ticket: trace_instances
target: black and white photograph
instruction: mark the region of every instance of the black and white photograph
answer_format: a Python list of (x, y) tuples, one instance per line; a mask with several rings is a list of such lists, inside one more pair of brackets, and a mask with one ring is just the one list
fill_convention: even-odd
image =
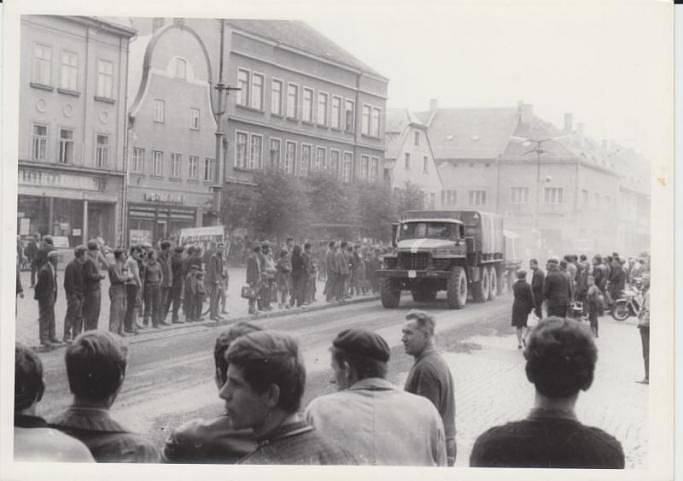
[(674, 215), (674, 52), (673, 5), (655, 0), (578, 2), (544, 1), (334, 1), (198, 3), (168, 2), (12, 2), (2, 7), (3, 244), (3, 276), (1, 333), (2, 441), (0, 472), (2, 479), (85, 479), (223, 477), (319, 479), (322, 464), (330, 480), (387, 475), (441, 479), (672, 479), (674, 454)]

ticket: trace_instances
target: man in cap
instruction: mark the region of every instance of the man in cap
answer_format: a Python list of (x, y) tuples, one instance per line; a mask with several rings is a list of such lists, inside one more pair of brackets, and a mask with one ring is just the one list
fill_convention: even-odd
[(74, 249), (74, 259), (66, 266), (64, 274), (64, 287), (67, 300), (67, 309), (64, 321), (64, 330), (63, 341), (68, 342), (76, 338), (83, 330), (83, 304), (85, 296), (85, 283), (83, 273), (83, 266), (85, 262), (86, 246), (80, 245)]
[(98, 266), (100, 255), (98, 242), (94, 239), (87, 242), (87, 248), (86, 259), (83, 265), (83, 273), (85, 284), (85, 295), (83, 307), (85, 330), (97, 330), (101, 306), (101, 291), (100, 282), (106, 276), (100, 272)]
[(434, 337), (435, 321), (433, 317), (422, 311), (411, 311), (406, 316), (406, 321), (402, 330), (402, 341), (406, 353), (414, 357), (415, 362), (408, 375), (405, 385), (405, 391), (428, 398), (439, 412), (444, 425), (446, 441), (447, 465), (453, 466), (456, 458), (454, 385), (451, 373), (448, 365), (434, 346)]
[(387, 366), (390, 355), (390, 347), (382, 337), (371, 331), (360, 329), (343, 330), (334, 340), (331, 349), (331, 364), (334, 371), (334, 380), (339, 392), (318, 397), (311, 402), (305, 412), (307, 420), (323, 435), (335, 440), (348, 449), (362, 464), (379, 465), (390, 465), (441, 466), (446, 465), (446, 445), (443, 425), (440, 415), (432, 403), (424, 397), (403, 391), (386, 380)]
[(571, 289), (569, 281), (566, 275), (560, 271), (559, 264), (559, 259), (555, 257), (551, 257), (547, 262), (547, 274), (544, 282), (543, 297), (546, 303), (547, 315), (549, 316), (566, 317), (570, 302), (571, 296)]
[(57, 251), (54, 250), (47, 253), (47, 261), (41, 266), (35, 287), (34, 298), (38, 301), (39, 309), (39, 336), (41, 346), (48, 347), (52, 344), (59, 344), (55, 330), (55, 311), (54, 309), (58, 291), (57, 286), (57, 264), (59, 256)]

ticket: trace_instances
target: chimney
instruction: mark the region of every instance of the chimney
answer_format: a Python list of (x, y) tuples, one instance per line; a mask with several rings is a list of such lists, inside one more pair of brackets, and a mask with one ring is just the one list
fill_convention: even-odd
[(429, 110), (433, 112), (434, 110), (435, 112), (438, 108), (438, 99), (434, 98), (431, 98), (429, 102)]
[(533, 116), (533, 104), (526, 104), (522, 102), (524, 101), (519, 101), (518, 106), (518, 111), (519, 119), (520, 123), (526, 124), (530, 124)]
[(573, 114), (571, 113), (565, 113), (564, 116), (564, 133), (571, 133), (573, 130)]

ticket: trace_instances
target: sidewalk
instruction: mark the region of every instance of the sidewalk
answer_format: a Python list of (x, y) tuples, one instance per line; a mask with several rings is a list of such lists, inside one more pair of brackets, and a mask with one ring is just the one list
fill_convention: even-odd
[[(34, 290), (30, 288), (30, 272), (21, 272), (21, 281), (24, 292), (24, 299), (17, 297), (16, 340), (30, 346), (38, 346), (38, 303), (33, 298)], [(245, 285), (246, 269), (238, 267), (230, 267), (226, 303), (229, 314), (223, 316), (227, 324), (242, 319), (255, 317), (248, 314), (248, 300), (241, 298), (241, 287)], [(273, 304), (273, 311), (258, 314), (258, 318), (277, 316), (307, 310), (313, 310), (335, 305), (326, 303), (322, 294), (325, 285), (324, 281), (317, 281), (316, 302), (303, 308), (284, 310), (278, 310), (277, 304)], [(59, 270), (58, 275), (59, 291), (55, 308), (56, 328), (57, 338), (61, 340), (63, 336), (63, 323), (66, 310), (66, 300), (63, 285), (63, 270)], [(101, 310), (99, 321), (99, 329), (108, 329), (110, 303), (109, 296), (109, 280), (106, 276), (101, 284), (102, 296)], [(207, 314), (204, 322), (187, 324), (176, 324), (158, 329), (148, 329), (141, 331), (140, 335), (129, 338), (130, 342), (139, 338), (147, 338), (153, 333), (162, 333), (173, 330), (198, 326), (215, 325), (214, 321), (209, 321)], [(368, 295), (355, 298), (353, 300), (373, 299), (377, 296)], [(166, 321), (170, 322), (170, 312)], [(184, 320), (181, 309), (181, 320)]]
[[(468, 466), (470, 453), (476, 438), (488, 428), (526, 417), (534, 402), (534, 388), (525, 376), (525, 362), (522, 352), (517, 349), (516, 338), (511, 328), (503, 334), (477, 335), (462, 339), (449, 339), (440, 348), (453, 373), (455, 386), (456, 418), (457, 466)], [(600, 338), (596, 339), (598, 358), (593, 386), (586, 392), (581, 392), (577, 404), (577, 417), (585, 424), (598, 427), (613, 435), (621, 442), (626, 458), (626, 469), (646, 468), (648, 447), (648, 386), (636, 383), (643, 375), (640, 339), (635, 319), (631, 318), (621, 324), (610, 317), (601, 317), (600, 322)]]

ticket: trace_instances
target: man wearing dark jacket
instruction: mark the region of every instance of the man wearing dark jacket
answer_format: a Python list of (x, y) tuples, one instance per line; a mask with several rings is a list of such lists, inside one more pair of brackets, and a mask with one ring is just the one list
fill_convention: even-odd
[(560, 271), (558, 258), (550, 258), (547, 263), (547, 274), (545, 278), (543, 292), (543, 298), (546, 302), (548, 316), (566, 317), (569, 306), (571, 295), (569, 281), (566, 275)]
[(24, 254), (29, 262), (31, 268), (30, 279), (30, 287), (33, 288), (35, 284), (38, 267), (35, 262), (35, 259), (38, 251), (37, 236), (33, 236), (35, 237), (31, 237), (27, 245), (24, 250)]
[(85, 262), (85, 255), (87, 248), (83, 245), (79, 245), (74, 250), (75, 257), (66, 267), (64, 274), (64, 287), (67, 300), (67, 309), (64, 321), (64, 330), (63, 341), (68, 342), (76, 338), (83, 330), (83, 304), (85, 296), (85, 284), (83, 272), (83, 266)]
[(57, 274), (56, 270), (58, 258), (58, 252), (52, 251), (47, 254), (47, 260), (39, 270), (37, 282), (35, 286), (34, 298), (38, 301), (39, 309), (39, 336), (41, 346), (47, 347), (51, 344), (59, 344), (55, 330), (55, 313), (54, 308), (57, 296)]
[(170, 259), (171, 255), (170, 248), (171, 244), (168, 240), (164, 240), (160, 244), (161, 249), (157, 259), (161, 267), (163, 278), (160, 288), (160, 297), (161, 319), (165, 320), (169, 311), (171, 300), (172, 276)]
[(537, 259), (530, 259), (530, 268), (532, 271), (532, 277), (531, 288), (533, 293), (535, 305), (534, 311), (536, 316), (540, 319), (543, 319), (542, 306), (544, 296), (543, 292), (545, 279), (545, 273), (539, 268)]
[(246, 277), (246, 282), (251, 288), (252, 292), (254, 292), (254, 297), (249, 298), (249, 314), (256, 314), (256, 296), (260, 289), (261, 279), (261, 267), (259, 259), (259, 255), (261, 251), (261, 246), (257, 245), (253, 250), (253, 252), (247, 260)]
[(101, 306), (101, 291), (100, 282), (106, 276), (99, 271), (98, 264), (100, 256), (98, 243), (94, 240), (90, 240), (87, 245), (87, 249), (86, 258), (83, 265), (83, 274), (85, 286), (85, 294), (83, 307), (84, 325), (84, 330), (94, 330), (98, 328), (98, 324)]
[(612, 267), (608, 281), (607, 289), (613, 302), (617, 300), (621, 295), (622, 292), (625, 288), (626, 275), (624, 270), (618, 257), (614, 257), (612, 261)]
[(184, 323), (179, 318), (179, 311), (181, 303), (181, 295), (183, 286), (184, 270), (184, 264), (182, 256), (184, 249), (183, 247), (176, 247), (174, 253), (171, 257), (171, 267), (172, 283), (171, 290), (172, 312), (172, 323)]

